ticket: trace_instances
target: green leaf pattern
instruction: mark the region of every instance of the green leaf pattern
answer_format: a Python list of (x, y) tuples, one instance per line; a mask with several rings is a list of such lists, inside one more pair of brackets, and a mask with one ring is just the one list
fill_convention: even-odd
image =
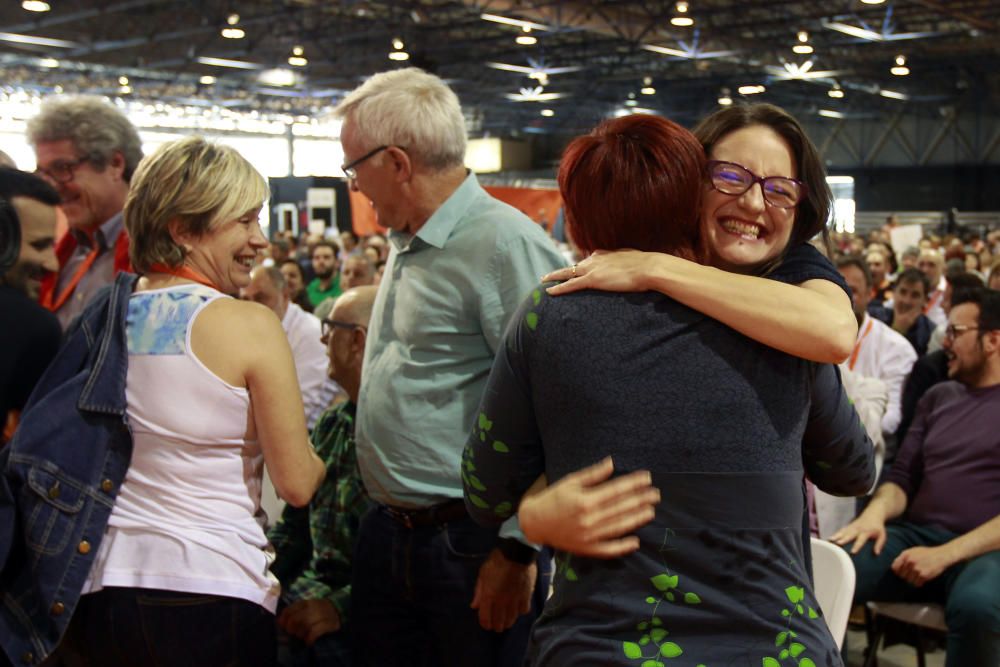
[(792, 629), (792, 624), (796, 617), (800, 617), (802, 621), (808, 620), (813, 621), (819, 619), (819, 615), (815, 608), (806, 605), (805, 587), (793, 585), (784, 589), (785, 598), (788, 602), (788, 606), (780, 611), (780, 616), (786, 620), (786, 629), (777, 634), (774, 642), (776, 649), (779, 649), (777, 657), (769, 656), (762, 657), (762, 667), (788, 667), (786, 661), (790, 661), (798, 667), (815, 667), (814, 661), (808, 657), (800, 657), (808, 650), (805, 645), (797, 641), (789, 641), (797, 639), (797, 634)]

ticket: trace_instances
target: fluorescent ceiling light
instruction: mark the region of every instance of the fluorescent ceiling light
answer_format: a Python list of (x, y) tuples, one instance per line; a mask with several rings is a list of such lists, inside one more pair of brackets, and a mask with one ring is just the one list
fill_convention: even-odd
[(198, 57), (197, 62), (202, 64), (214, 66), (234, 68), (239, 69), (256, 70), (263, 69), (263, 66), (257, 63), (228, 59), (209, 57)]
[(681, 50), (655, 45), (642, 45), (642, 48), (649, 51), (662, 54), (685, 58), (692, 58), (693, 54)]
[(881, 96), (893, 99), (902, 100), (908, 100), (909, 96), (904, 93), (894, 91), (890, 90), (883, 89), (878, 92)]
[(542, 109), (539, 114), (543, 116), (544, 117), (551, 117), (555, 115), (555, 114), (554, 110), (550, 109)]
[(655, 88), (651, 86), (643, 86), (645, 87), (641, 88), (640, 92), (645, 95), (654, 95), (656, 92)]
[(738, 92), (742, 95), (748, 95), (759, 94), (765, 92), (766, 88), (762, 85), (746, 85), (738, 87)]
[(882, 4), (886, 1), (884, 0), (861, 0), (862, 4), (875, 5)]
[(727, 95), (722, 95), (724, 96), (719, 97), (717, 101), (719, 105), (724, 106), (728, 106), (732, 105), (733, 101), (731, 97)]
[(517, 19), (504, 17), (499, 15), (484, 13), (479, 17), (485, 20), (493, 22), (538, 30), (549, 30), (549, 27), (543, 24)]
[(47, 38), (36, 36), (13, 33), (0, 32), (0, 41), (5, 41), (9, 42), (61, 48), (76, 48), (80, 46), (80, 43), (64, 40)]
[(41, 58), (38, 63), (41, 67), (52, 68), (59, 67), (60, 63), (57, 59), (53, 58)]
[(670, 23), (675, 26), (680, 27), (689, 27), (694, 25), (694, 21), (691, 17), (685, 16), (676, 16), (671, 19)]
[(293, 55), (288, 58), (288, 64), (299, 67), (303, 67), (307, 65), (308, 61), (305, 57), (301, 56), (297, 56)]
[(812, 46), (808, 44), (797, 44), (792, 47), (793, 52), (797, 54), (811, 54), (814, 50)]
[(43, 0), (24, 0), (21, 4), (22, 8), (28, 11), (37, 12), (45, 12), (50, 11), (51, 8), (48, 2), (44, 2)]
[(826, 22), (822, 22), (823, 27), (833, 30), (855, 37), (872, 41), (883, 41), (883, 35), (870, 30), (838, 22)]
[(216, 77), (209, 75), (204, 75), (199, 78), (199, 83), (203, 85), (210, 85), (216, 83)]
[(880, 42), (893, 41), (898, 41), (925, 38), (935, 36), (941, 34), (940, 32), (918, 32), (882, 34), (868, 29), (862, 28), (839, 22), (822, 21), (822, 26), (828, 29), (840, 32), (847, 35), (870, 41)]
[(281, 68), (274, 68), (262, 72), (257, 79), (263, 84), (275, 86), (291, 86), (295, 84), (297, 80), (297, 76), (292, 70)]
[(820, 109), (817, 113), (821, 116), (838, 119), (842, 119), (846, 117), (843, 113), (837, 111), (825, 109)]
[(828, 91), (828, 96), (832, 98), (843, 98), (845, 94), (843, 90), (839, 88), (833, 88)]
[(515, 42), (520, 45), (527, 46), (535, 45), (537, 42), (537, 38), (532, 35), (524, 34), (516, 37)]
[(409, 54), (405, 51), (393, 51), (388, 54), (388, 59), (395, 61), (404, 61), (409, 59)]
[(909, 75), (910, 71), (909, 67), (903, 66), (895, 66), (890, 69), (890, 71), (893, 75), (900, 76), (905, 76)]

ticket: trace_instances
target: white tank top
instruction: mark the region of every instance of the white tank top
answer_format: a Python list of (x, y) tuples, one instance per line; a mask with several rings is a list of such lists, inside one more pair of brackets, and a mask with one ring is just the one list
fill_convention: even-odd
[(229, 297), (203, 285), (185, 285), (134, 294), (130, 299), (127, 319), (128, 365), (126, 389), (127, 415), (133, 438), (133, 457), (83, 592), (95, 592), (106, 586), (150, 588), (233, 597), (252, 601), (274, 612), (281, 587), (268, 568), (275, 557), (264, 534), (260, 498), (263, 458), (258, 441), (245, 439), (251, 412), (248, 389), (232, 386), (211, 372), (191, 351), (191, 331), (198, 314), (215, 299)]

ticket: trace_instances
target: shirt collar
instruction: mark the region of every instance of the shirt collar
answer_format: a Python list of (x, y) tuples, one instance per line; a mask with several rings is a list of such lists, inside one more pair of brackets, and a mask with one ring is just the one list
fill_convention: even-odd
[(423, 226), (412, 236), (407, 234), (390, 230), (389, 237), (400, 252), (412, 248), (414, 239), (418, 239), (421, 243), (440, 249), (444, 247), (458, 222), (470, 207), (476, 197), (482, 189), (475, 174), (469, 170), (467, 177), (459, 186), (431, 216)]
[[(93, 239), (101, 250), (105, 250), (113, 246), (116, 242), (123, 229), (123, 212), (120, 211), (110, 218), (104, 223), (98, 227), (93, 236)], [(90, 236), (83, 232), (73, 229), (71, 231), (80, 246), (92, 247), (92, 241)]]

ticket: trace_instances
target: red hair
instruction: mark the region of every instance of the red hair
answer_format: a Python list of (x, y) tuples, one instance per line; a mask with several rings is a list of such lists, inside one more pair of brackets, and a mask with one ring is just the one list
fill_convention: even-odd
[(575, 138), (564, 151), (558, 175), (558, 181), (565, 208), (566, 223), (575, 243), (586, 253), (599, 249), (609, 250), (623, 248), (670, 253), (686, 259), (699, 260), (702, 256), (699, 229), (699, 212), (706, 158), (700, 142), (685, 128), (662, 117), (636, 114), (602, 122), (590, 134)]

